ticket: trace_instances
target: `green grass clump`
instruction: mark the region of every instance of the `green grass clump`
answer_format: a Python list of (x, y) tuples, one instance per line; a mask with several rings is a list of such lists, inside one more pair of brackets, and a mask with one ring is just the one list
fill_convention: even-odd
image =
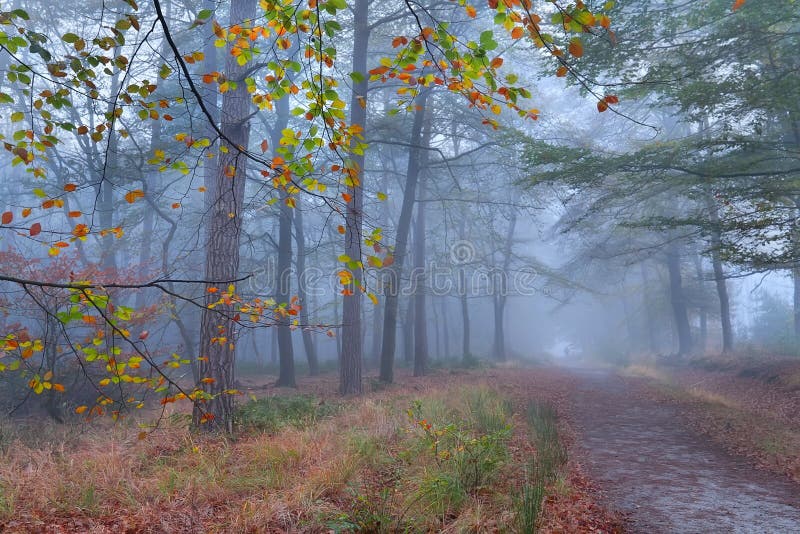
[(548, 404), (533, 402), (528, 406), (527, 415), (527, 420), (532, 432), (532, 437), (536, 446), (536, 454), (529, 462), (526, 472), (526, 480), (516, 504), (517, 510), (517, 519), (519, 531), (527, 534), (536, 532), (536, 526), (542, 510), (542, 503), (546, 493), (546, 487), (555, 480), (561, 467), (567, 460), (567, 451), (559, 438), (557, 426), (557, 416), (552, 406)]
[(290, 396), (279, 396), (269, 397), (253, 400), (239, 407), (236, 420), (243, 429), (270, 432), (275, 432), (286, 426), (292, 426), (303, 428), (313, 424), (321, 417), (332, 415), (336, 410), (336, 406), (322, 403), (312, 396), (308, 395), (294, 395)]

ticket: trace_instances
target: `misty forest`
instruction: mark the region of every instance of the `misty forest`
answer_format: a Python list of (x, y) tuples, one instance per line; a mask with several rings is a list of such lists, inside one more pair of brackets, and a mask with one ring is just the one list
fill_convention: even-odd
[(0, 0), (0, 531), (21, 533), (492, 532), (612, 533), (627, 532), (800, 532), (800, 4), (792, 0)]

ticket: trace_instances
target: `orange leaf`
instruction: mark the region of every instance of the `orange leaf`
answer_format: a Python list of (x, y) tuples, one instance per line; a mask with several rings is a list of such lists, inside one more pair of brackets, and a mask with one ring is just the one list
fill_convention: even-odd
[(53, 390), (57, 391), (58, 392), (62, 392), (62, 394), (65, 390), (65, 387), (61, 384), (57, 383), (53, 383), (52, 386)]
[(570, 54), (574, 57), (578, 58), (583, 55), (583, 47), (581, 42), (579, 38), (574, 38), (570, 41), (568, 49)]
[(347, 193), (342, 193), (341, 195), (345, 202), (348, 203), (352, 201), (352, 195), (351, 195)]
[(472, 6), (466, 6), (465, 10), (467, 14), (470, 18), (475, 18), (477, 15), (476, 9)]
[(72, 192), (76, 190), (77, 188), (76, 184), (69, 183), (65, 185), (63, 189), (67, 192)]
[(83, 406), (79, 406), (75, 409), (75, 413), (77, 414), (81, 414), (87, 411), (88, 407), (84, 405)]
[(48, 209), (52, 208), (55, 204), (54, 200), (50, 199), (49, 199), (42, 202), (42, 208), (44, 209)]
[(13, 219), (13, 213), (9, 211), (5, 212), (4, 212), (0, 218), (0, 220), (2, 224), (7, 225), (11, 223)]
[(82, 215), (81, 211), (69, 211), (68, 213), (68, 217), (72, 218), (76, 218), (81, 216)]
[(511, 37), (514, 39), (518, 39), (522, 37), (524, 35), (524, 31), (522, 27), (518, 26), (514, 27), (511, 33)]
[(24, 218), (28, 217), (31, 213), (32, 212), (31, 208), (25, 208), (22, 210), (22, 214), (23, 218)]
[(343, 225), (339, 225), (337, 228), (338, 233), (343, 234), (345, 234), (345, 228)]
[(608, 95), (603, 99), (609, 104), (616, 104), (619, 102), (619, 98), (617, 96), (613, 95)]
[(33, 237), (37, 235), (41, 232), (41, 224), (37, 222), (33, 224), (30, 228), (29, 232), (31, 237)]
[(503, 65), (503, 58), (499, 57), (495, 57), (491, 62), (490, 65), (491, 67), (496, 69)]
[(129, 203), (133, 203), (140, 198), (144, 197), (145, 193), (141, 190), (137, 189), (138, 190), (132, 190), (125, 194), (124, 199)]
[(597, 102), (597, 107), (598, 111), (602, 113), (608, 109), (608, 105), (606, 101), (602, 100), (601, 100)]
[(260, 146), (262, 153), (266, 152), (268, 148), (268, 143), (266, 139), (265, 139), (261, 142)]
[(742, 7), (745, 4), (746, 0), (735, 0), (735, 1), (732, 7), (732, 11), (735, 11)]

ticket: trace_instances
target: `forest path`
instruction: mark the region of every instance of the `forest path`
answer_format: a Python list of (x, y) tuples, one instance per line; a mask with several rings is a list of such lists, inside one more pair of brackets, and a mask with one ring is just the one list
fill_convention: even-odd
[(632, 532), (731, 533), (779, 533), (800, 532), (800, 487), (785, 478), (755, 469), (746, 459), (731, 456), (683, 426), (675, 407), (658, 403), (641, 394), (630, 382), (606, 370), (570, 369), (577, 378), (577, 388), (573, 397), (574, 419), (579, 433), (578, 443), (584, 450), (585, 463), (589, 473), (602, 487), (608, 497), (610, 507), (626, 515)]

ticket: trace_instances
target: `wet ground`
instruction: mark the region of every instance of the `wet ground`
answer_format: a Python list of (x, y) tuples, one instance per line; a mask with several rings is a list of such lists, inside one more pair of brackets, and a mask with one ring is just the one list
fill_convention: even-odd
[(683, 426), (674, 406), (660, 404), (637, 393), (631, 384), (607, 371), (575, 370), (579, 380), (575, 403), (575, 419), (580, 433), (579, 442), (585, 450), (585, 460), (590, 474), (603, 487), (611, 508), (627, 515), (632, 532), (723, 533), (800, 533), (800, 487), (787, 479), (758, 470), (745, 459), (731, 456)]

